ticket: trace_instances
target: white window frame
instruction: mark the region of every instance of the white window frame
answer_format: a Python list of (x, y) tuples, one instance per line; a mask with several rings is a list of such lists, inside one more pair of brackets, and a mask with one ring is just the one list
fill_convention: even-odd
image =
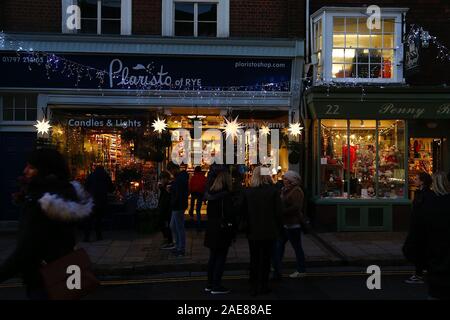
[[(171, 37), (175, 36), (175, 2), (198, 3), (217, 3), (217, 37), (222, 38), (229, 37), (229, 14), (230, 0), (162, 0), (162, 36)], [(194, 21), (194, 34), (198, 34), (195, 32), (197, 29), (197, 21)], [(194, 19), (196, 19), (196, 15), (194, 15)]]
[[(132, 0), (121, 0), (121, 18), (120, 18), (121, 28), (120, 35), (132, 35)], [(66, 22), (69, 15), (66, 11), (68, 7), (72, 5), (75, 5), (79, 2), (76, 0), (62, 0), (62, 33), (78, 33), (76, 29), (74, 30), (68, 30)], [(102, 35), (101, 30), (101, 0), (97, 0), (98, 11), (97, 24), (97, 35)]]
[[(348, 8), (348, 11), (341, 9), (339, 10), (325, 10), (318, 15), (312, 17), (310, 22), (312, 33), (311, 39), (315, 39), (314, 29), (313, 26), (317, 21), (322, 20), (322, 37), (323, 41), (322, 46), (322, 67), (323, 69), (322, 80), (317, 80), (317, 71), (318, 61), (311, 60), (315, 61), (314, 72), (314, 84), (319, 85), (325, 83), (347, 83), (351, 82), (364, 83), (404, 83), (403, 72), (403, 54), (402, 31), (402, 20), (405, 9), (400, 9), (396, 10), (391, 8), (385, 11), (381, 7), (381, 19), (395, 19), (394, 57), (394, 61), (392, 64), (393, 72), (393, 78), (333, 78), (332, 73), (333, 32), (333, 17), (368, 17), (364, 13), (367, 8)], [(312, 52), (316, 51), (314, 46)]]

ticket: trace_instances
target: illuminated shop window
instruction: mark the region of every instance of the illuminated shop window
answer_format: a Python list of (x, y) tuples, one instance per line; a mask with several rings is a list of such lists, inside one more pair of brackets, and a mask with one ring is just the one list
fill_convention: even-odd
[(368, 16), (365, 12), (365, 8), (348, 8), (348, 12), (342, 8), (338, 11), (332, 8), (324, 8), (313, 15), (312, 21), (313, 57), (312, 61), (315, 68), (315, 83), (330, 82), (403, 82), (403, 69), (402, 62), (403, 58), (401, 32), (402, 14), (405, 9), (395, 9), (383, 10), (378, 26), (368, 23)]
[(363, 199), (373, 199), (377, 198), (390, 199), (405, 198), (405, 123), (401, 120), (335, 120), (327, 119), (320, 121), (321, 126), (319, 146), (320, 154), (319, 160), (320, 194), (322, 198)]

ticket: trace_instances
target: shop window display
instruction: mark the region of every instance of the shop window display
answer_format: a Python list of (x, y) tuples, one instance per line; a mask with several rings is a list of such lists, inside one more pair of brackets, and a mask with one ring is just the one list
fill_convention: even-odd
[(385, 120), (381, 121), (360, 119), (362, 120), (321, 120), (320, 165), (320, 194), (322, 198), (364, 199), (385, 198), (404, 198), (405, 168), (404, 164), (405, 146), (405, 135), (404, 122), (399, 120)]

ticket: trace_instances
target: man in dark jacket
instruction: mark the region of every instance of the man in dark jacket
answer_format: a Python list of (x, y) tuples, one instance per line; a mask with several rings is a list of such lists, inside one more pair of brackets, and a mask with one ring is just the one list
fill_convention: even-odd
[(93, 207), (93, 202), (79, 183), (68, 181), (68, 169), (62, 156), (55, 150), (42, 149), (33, 152), (24, 171), (26, 183), (21, 194), (16, 199), (22, 209), (16, 249), (12, 253), (0, 267), (0, 283), (20, 273), (27, 288), (27, 294), (30, 299), (48, 299), (40, 274), (40, 270), (43, 262), (52, 262), (73, 251), (75, 244), (75, 223), (89, 216)]
[(90, 239), (90, 234), (92, 229), (92, 225), (94, 225), (97, 240), (103, 240), (102, 232), (102, 228), (101, 224), (103, 218), (106, 213), (108, 201), (108, 193), (114, 190), (113, 184), (111, 178), (104, 168), (103, 166), (97, 166), (94, 171), (88, 177), (85, 185), (86, 189), (94, 199), (94, 211), (90, 219), (86, 220), (85, 224), (84, 233), (84, 241), (89, 243)]
[(170, 182), (170, 173), (166, 171), (162, 171), (160, 175), (159, 190), (160, 193), (158, 201), (158, 210), (160, 217), (160, 223), (161, 231), (163, 235), (165, 241), (160, 248), (166, 250), (171, 250), (175, 249), (175, 244), (174, 246), (172, 232), (170, 228), (171, 213), (171, 199), (170, 194), (167, 189)]
[(184, 170), (180, 171), (180, 167), (174, 163), (170, 162), (167, 168), (174, 178), (170, 185), (171, 207), (172, 214), (170, 226), (174, 235), (175, 235), (176, 247), (174, 252), (176, 256), (185, 256), (185, 246), (186, 242), (185, 237), (184, 214), (185, 211), (188, 207), (189, 185), (189, 174)]
[(450, 216), (449, 212), (450, 202), (450, 194), (438, 196), (434, 195), (424, 200), (422, 209), (426, 210), (426, 214), (419, 214), (412, 220), (410, 230), (404, 245), (403, 250), (406, 258), (417, 265), (425, 265), (428, 272), (427, 277), (430, 298), (443, 299), (450, 299)]

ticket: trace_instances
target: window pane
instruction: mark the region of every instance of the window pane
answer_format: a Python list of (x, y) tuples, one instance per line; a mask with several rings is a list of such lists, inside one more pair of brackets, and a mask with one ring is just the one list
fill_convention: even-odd
[(320, 192), (322, 197), (327, 198), (347, 198), (346, 189), (345, 175), (346, 169), (344, 168), (343, 155), (343, 150), (347, 140), (347, 120), (321, 120), (321, 135), (322, 139), (321, 146), (321, 153), (319, 161), (320, 169)]
[(382, 51), (380, 50), (370, 50), (370, 63), (373, 64), (381, 64), (382, 60)]
[(37, 118), (37, 110), (35, 109), (28, 109), (27, 107), (26, 114), (26, 120), (29, 121), (35, 121)]
[(91, 34), (97, 34), (97, 20), (95, 20), (81, 19), (81, 28), (79, 31), (80, 33)]
[(357, 18), (346, 18), (346, 33), (349, 34), (357, 34), (358, 22)]
[(374, 198), (376, 195), (375, 190), (376, 186), (375, 182), (376, 162), (376, 120), (350, 120), (350, 143), (349, 150), (345, 156), (344, 163), (348, 160), (350, 171), (350, 197), (357, 198)]
[(357, 73), (358, 78), (369, 78), (369, 65), (367, 64), (358, 64), (358, 69)]
[(383, 47), (386, 48), (394, 48), (394, 35), (384, 35), (383, 40)]
[(369, 35), (370, 33), (370, 31), (367, 26), (367, 18), (359, 18), (358, 21), (358, 34)]
[(368, 35), (359, 35), (358, 38), (358, 48), (369, 48), (370, 46), (370, 36)]
[(332, 58), (333, 63), (344, 63), (345, 61), (345, 50), (343, 49), (333, 49)]
[(345, 35), (343, 34), (334, 34), (333, 37), (333, 47), (342, 47), (342, 49), (345, 45)]
[(100, 18), (107, 18), (120, 19), (121, 17), (121, 1), (119, 0), (102, 0), (102, 8), (101, 13), (102, 17)]
[(15, 111), (15, 121), (22, 121), (26, 120), (25, 117), (25, 109), (21, 108), (16, 108)]
[(97, 0), (79, 0), (78, 2), (81, 12), (81, 18), (93, 18), (97, 19)]
[(3, 120), (8, 121), (13, 121), (13, 115), (14, 111), (13, 109), (9, 109), (3, 108)]
[(175, 20), (194, 21), (194, 3), (175, 3)]
[(360, 63), (369, 63), (369, 50), (367, 49), (358, 49), (356, 50), (357, 62)]
[(120, 34), (121, 25), (120, 20), (102, 20), (102, 25), (101, 30), (102, 34)]
[(341, 18), (335, 17), (333, 20), (333, 32), (335, 33), (339, 32), (340, 33), (344, 33), (345, 31), (345, 18)]
[(405, 124), (403, 120), (383, 120), (379, 122), (379, 178), (379, 197), (386, 198), (404, 198), (405, 171), (404, 161), (405, 157)]
[(194, 36), (194, 23), (192, 22), (176, 22), (175, 25), (175, 36)]
[(370, 78), (378, 78), (382, 77), (381, 71), (382, 69), (382, 65), (380, 64), (375, 64), (371, 63), (370, 66)]
[(14, 99), (12, 95), (6, 95), (4, 96), (3, 97), (3, 108), (12, 109), (14, 108)]
[(345, 66), (342, 64), (333, 64), (332, 67), (332, 74), (334, 78), (345, 78)]
[(215, 4), (200, 4), (199, 2), (198, 7), (198, 20), (201, 21), (217, 21), (217, 5)]
[(15, 97), (15, 101), (14, 105), (15, 109), (20, 108), (26, 109), (26, 96), (24, 95), (16, 95)]
[(372, 35), (371, 38), (371, 47), (374, 48), (382, 48), (382, 35)]
[(385, 19), (383, 20), (384, 26), (384, 33), (394, 33), (395, 31), (395, 20), (393, 19)]
[(383, 65), (382, 69), (383, 73), (382, 77), (385, 78), (393, 78), (393, 67), (394, 55), (394, 51), (392, 50), (383, 50), (383, 57), (382, 59)]
[(198, 25), (198, 36), (203, 36), (216, 37), (217, 33), (216, 31), (217, 29), (217, 24), (215, 23), (203, 22), (199, 22)]
[(346, 77), (349, 78), (356, 78), (357, 76), (356, 69), (357, 71), (357, 65), (355, 64), (348, 64), (350, 65), (346, 65)]
[(357, 46), (358, 36), (355, 34), (351, 35), (347, 34), (346, 37), (346, 48), (356, 48)]

